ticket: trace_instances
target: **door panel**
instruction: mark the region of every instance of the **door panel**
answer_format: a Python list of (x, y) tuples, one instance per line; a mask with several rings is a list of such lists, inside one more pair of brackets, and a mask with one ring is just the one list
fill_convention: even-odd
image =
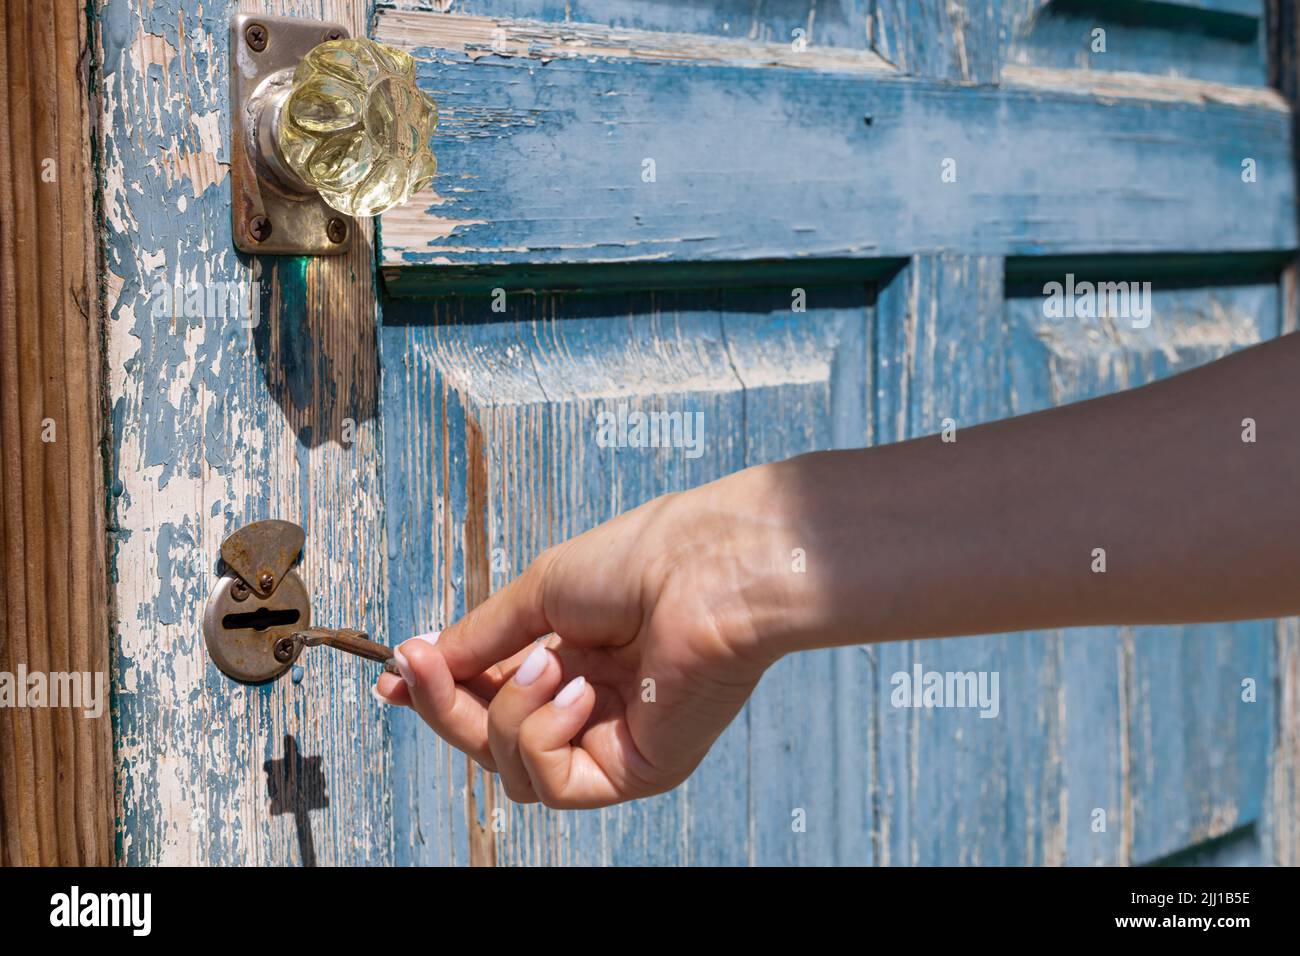
[[(1158, 88), (1043, 70), (1024, 71), (1002, 87), (966, 86), (902, 75), (873, 54), (793, 53), (771, 66), (743, 42), (700, 51), (691, 37), (668, 34), (643, 36), (639, 54), (616, 32), (479, 20), (466, 28), (461, 17), (391, 13), (379, 17), (376, 35), (416, 56), (420, 84), (441, 103), (439, 177), (433, 190), (383, 218), (381, 256), (391, 293), (439, 293), (451, 277), (483, 277), (483, 289), (557, 280), (545, 267), (568, 269), (562, 284), (601, 285), (633, 263), (673, 264), (800, 259), (860, 261), (946, 250), (984, 254), (1239, 251), (1295, 246), (1288, 111), (1273, 91), (1166, 81)], [(1242, 162), (1249, 157), (1260, 172), (1254, 183), (1242, 182)], [(577, 31), (583, 56), (570, 52)]]
[[(467, 0), (450, 13), (380, 7), (374, 35), (416, 53), (421, 83), (443, 107), (434, 190), (358, 234), (347, 257), (319, 260), (242, 257), (229, 245), (227, 2), (100, 0), (97, 12), (112, 445), (118, 854), (125, 862), (406, 863), (1130, 863), (1206, 857), (1293, 859), (1293, 835), (1273, 809), (1290, 799), (1293, 739), (1273, 740), (1280, 695), (1295, 696), (1294, 622), (1155, 629), (1095, 629), (839, 649), (780, 661), (690, 781), (669, 795), (607, 810), (567, 814), (510, 804), (494, 783), (405, 712), (381, 707), (368, 694), (372, 671), (327, 653), (305, 657), (299, 679), (239, 689), (210, 667), (198, 635), (219, 540), (261, 516), (290, 518), (308, 529), (303, 569), (320, 623), (363, 627), (389, 643), (449, 623), (519, 572), (538, 551), (656, 495), (806, 450), (890, 441), (1113, 391), (1181, 370), (1295, 326), (1294, 279), (1284, 266), (1297, 247), (1289, 108), (1262, 83), (1260, 43), (1236, 28), (1261, 17), (1245, 2), (1096, 5), (1018, 2), (662, 3), (651, 0)], [(1046, 319), (1042, 285), (1070, 274), (1154, 281), (1152, 327)], [(1000, 716), (893, 708), (890, 676), (917, 663), (928, 669), (1000, 672)], [(597, 416), (621, 410), (702, 415), (699, 448), (608, 447)], [(193, 285), (260, 306), (255, 324), (185, 307)], [(370, 11), (342, 2), (284, 2), (257, 8), (332, 17), (364, 30)], [(1108, 59), (1080, 58), (1077, 24), (1097, 16), (1108, 26)], [(1256, 679), (1258, 704), (1240, 701), (1244, 677)], [(956, 182), (940, 181), (945, 158), (956, 159)], [(384, 301), (376, 329), (374, 263)]]
[[(1119, 860), (1148, 863), (1187, 846), (1259, 823), (1274, 732), (1268, 710), (1242, 701), (1242, 681), (1250, 677), (1259, 687), (1273, 683), (1274, 625), (1270, 622), (1248, 622), (1230, 625), (1118, 629), (1113, 640), (1120, 670), (1116, 704), (1125, 725), (1126, 768), (1120, 779), (1122, 800), (1131, 805), (1131, 839)], [(1278, 334), (1280, 314), (1276, 273), (1262, 273), (1242, 264), (1239, 271), (1208, 282), (1174, 270), (1161, 279), (1159, 266), (1148, 266), (1145, 273), (1156, 276), (1152, 296), (1153, 328), (1138, 330), (1125, 321), (1074, 323), (1044, 318), (1041, 283), (1025, 279), (1011, 286), (1007, 312), (1022, 329), (1025, 373), (1018, 376), (1018, 412), (1087, 398), (1161, 378)], [(1132, 260), (1118, 280), (1142, 270), (1141, 260)]]
[[(1252, 676), (1260, 686), (1271, 680), (1272, 624), (1251, 623), (1190, 628), (1080, 629), (1075, 631), (923, 642), (881, 647), (882, 818), (896, 820), (881, 837), (893, 863), (1142, 863), (1166, 856), (1179, 848), (1256, 823), (1266, 788), (1271, 736), (1268, 709), (1241, 702), (1241, 679)], [(896, 359), (880, 377), (882, 440), (932, 433), (949, 417), (960, 426), (1091, 397), (1166, 376), (1277, 333), (1277, 285), (1247, 274), (1239, 284), (1208, 285), (1171, 279), (1153, 290), (1153, 328), (1133, 331), (1127, 321), (1046, 319), (1042, 279), (1012, 278), (1003, 307), (1001, 262), (985, 262), (983, 276), (962, 258), (919, 258), (912, 263), (904, 301), (894, 306), (890, 292), (882, 297), (880, 355)], [(919, 665), (928, 671), (999, 671), (1003, 709), (997, 720), (982, 720), (973, 712), (899, 710), (889, 705), (887, 676)], [(1130, 259), (1126, 269), (1154, 276), (1162, 267)], [(1009, 264), (1013, 278), (1041, 266), (1030, 261)], [(1105, 811), (1105, 832), (1091, 828), (1097, 810)], [(1079, 278), (1097, 275), (1082, 258)]]
[[(508, 315), (494, 316), (487, 298), (388, 303), (383, 329), (390, 555), (390, 630), (406, 634), (442, 625), (517, 573), (541, 550), (659, 494), (697, 485), (758, 461), (865, 440), (868, 291), (861, 285), (808, 289), (808, 312), (791, 316), (789, 289), (587, 296), (511, 296)], [(806, 842), (790, 832), (791, 809), (801, 806), (827, 822), (842, 798), (867, 806), (866, 752), (855, 733), (866, 725), (865, 658), (857, 651), (804, 655), (783, 662), (765, 678), (755, 702), (733, 723), (686, 787), (651, 800), (589, 814), (556, 813), (537, 806), (513, 807), (455, 758), (407, 712), (393, 715), (396, 778), (435, 782), (417, 797), (397, 799), (398, 859), (431, 863), (470, 856), (503, 862), (644, 863), (744, 863), (831, 859), (870, 862), (869, 834), (823, 826)], [(699, 448), (608, 447), (602, 441), (598, 417), (639, 411), (690, 415), (704, 428)], [(465, 780), (484, 797), (467, 816), (488, 822), (484, 832), (471, 825), (467, 845), (450, 825)], [(832, 687), (843, 681), (843, 692), (809, 696), (807, 686)], [(834, 663), (838, 658), (863, 671), (859, 681)], [(497, 807), (504, 808), (498, 833), (489, 827)]]

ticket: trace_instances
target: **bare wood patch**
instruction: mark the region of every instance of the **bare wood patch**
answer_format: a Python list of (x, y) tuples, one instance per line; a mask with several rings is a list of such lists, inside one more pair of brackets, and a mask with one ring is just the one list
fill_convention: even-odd
[(1286, 101), (1274, 90), (1261, 87), (1242, 86), (1183, 78), (1134, 73), (1042, 68), (1008, 64), (1002, 68), (1002, 80), (1008, 85), (1061, 93), (1074, 93), (1102, 98), (1139, 99), (1160, 102), (1177, 102), (1201, 105), (1215, 104), (1228, 106), (1290, 111)]
[(790, 43), (771, 43), (702, 35), (615, 28), (596, 24), (540, 22), (478, 16), (444, 15), (431, 12), (384, 10), (379, 13), (375, 31), (375, 39), (408, 50), (432, 48), (460, 53), (472, 59), (490, 56), (521, 57), (542, 61), (582, 58), (632, 60), (663, 63), (704, 64), (760, 68), (771, 67), (854, 72), (894, 72), (894, 68), (878, 54), (868, 50), (810, 46), (799, 51)]

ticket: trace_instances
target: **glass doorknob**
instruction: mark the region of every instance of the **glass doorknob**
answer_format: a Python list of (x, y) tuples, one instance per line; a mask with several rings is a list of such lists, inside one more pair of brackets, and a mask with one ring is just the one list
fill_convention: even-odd
[(435, 102), (416, 86), (414, 59), (403, 51), (363, 38), (344, 38), (320, 43), (305, 55), (294, 70), (291, 86), (273, 116), (271, 132), (275, 147), (290, 171), (334, 209), (352, 216), (374, 216), (402, 203), (432, 180), (438, 165), (428, 142), (439, 118)]

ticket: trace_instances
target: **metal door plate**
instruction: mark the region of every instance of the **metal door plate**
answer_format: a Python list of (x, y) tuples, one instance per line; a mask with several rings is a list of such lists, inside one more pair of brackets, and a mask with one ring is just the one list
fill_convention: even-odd
[(253, 254), (334, 255), (344, 253), (356, 222), (350, 217), (331, 208), (314, 192), (299, 192), (283, 184), (260, 158), (256, 147), (260, 109), (276, 92), (283, 92), (300, 60), (320, 42), (351, 36), (342, 24), (308, 19), (239, 14), (231, 18), (230, 61), (232, 232), (237, 249)]
[(278, 678), (293, 665), (302, 649), (301, 642), (293, 642), (293, 654), (283, 661), (276, 656), (276, 642), (310, 626), (310, 601), (304, 585), (296, 570), (290, 570), (283, 577), (270, 597), (264, 598), (242, 584), (241, 579), (231, 571), (222, 575), (208, 601), (204, 615), (203, 627), (206, 646), (213, 661), (224, 674), (242, 683), (261, 684)]
[(269, 597), (284, 576), (297, 560), (302, 551), (306, 534), (300, 526), (283, 520), (272, 519), (254, 522), (241, 528), (226, 538), (221, 545), (221, 556), (226, 565), (262, 598)]

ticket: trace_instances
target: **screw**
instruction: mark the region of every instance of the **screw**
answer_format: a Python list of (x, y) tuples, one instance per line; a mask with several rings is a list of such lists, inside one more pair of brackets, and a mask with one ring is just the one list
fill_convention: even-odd
[(251, 237), (258, 242), (262, 242), (269, 238), (272, 232), (272, 225), (270, 220), (264, 215), (258, 215), (250, 219), (248, 225), (248, 230)]
[(273, 653), (277, 661), (283, 663), (287, 663), (293, 659), (295, 645), (292, 637), (284, 637), (277, 640), (273, 649)]
[(327, 235), (331, 242), (338, 244), (343, 242), (347, 236), (347, 224), (340, 218), (336, 217), (330, 219), (327, 225)]
[(231, 588), (231, 597), (236, 601), (242, 602), (248, 598), (250, 590), (247, 584), (241, 579), (236, 579)]
[(259, 23), (254, 22), (247, 25), (245, 32), (245, 39), (251, 49), (257, 52), (265, 50), (267, 43), (267, 31), (265, 26)]
[(264, 592), (269, 592), (272, 588), (274, 584), (274, 577), (271, 572), (264, 572), (260, 574), (258, 581), (260, 590)]
[(334, 28), (327, 31), (324, 38), (328, 41), (340, 40), (343, 36), (343, 32), (336, 28)]

